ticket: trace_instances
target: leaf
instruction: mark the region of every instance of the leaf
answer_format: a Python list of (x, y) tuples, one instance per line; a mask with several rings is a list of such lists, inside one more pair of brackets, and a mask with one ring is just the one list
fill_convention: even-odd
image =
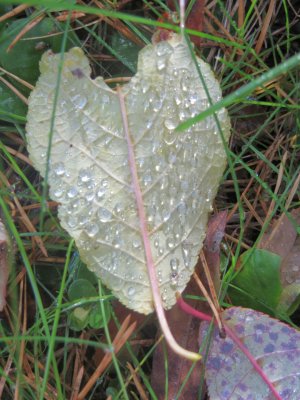
[(4, 83), (0, 82), (0, 101), (1, 119), (4, 120), (11, 121), (11, 118), (9, 118), (4, 114), (8, 113), (13, 114), (20, 116), (25, 116), (27, 111), (27, 108), (25, 104), (19, 99), (17, 95), (12, 92), (12, 90), (7, 87)]
[(90, 309), (87, 309), (83, 307), (76, 307), (73, 311), (69, 316), (69, 320), (70, 328), (76, 331), (80, 331), (84, 329), (85, 329), (88, 324), (89, 315), (90, 313)]
[(237, 276), (233, 280), (229, 292), (230, 299), (233, 301), (233, 304), (250, 307), (267, 313), (274, 312), (278, 304), (282, 289), (280, 278), (280, 266), (281, 258), (277, 255), (265, 250), (259, 249), (248, 249), (240, 258), (241, 268)]
[(279, 255), (282, 259), (280, 267), (280, 277), (283, 288), (282, 296), (279, 301), (278, 308), (278, 313), (286, 313), (290, 316), (299, 306), (300, 280), (300, 241), (297, 232), (300, 222), (300, 208), (291, 211), (288, 217), (284, 212), (278, 219), (274, 219), (270, 227), (261, 239), (259, 246)]
[[(145, 314), (153, 311), (153, 300), (157, 305), (157, 280), (164, 307), (169, 309), (176, 302), (175, 293), (183, 291), (193, 271), (204, 238), (208, 215), (221, 178), (226, 158), (222, 140), (214, 118), (210, 117), (183, 132), (178, 132), (174, 129), (180, 123), (208, 108), (209, 104), (205, 88), (201, 85), (198, 73), (187, 44), (181, 37), (174, 35), (169, 41), (147, 46), (139, 54), (137, 73), (128, 84), (114, 91), (106, 85), (101, 77), (91, 81), (88, 60), (80, 49), (74, 48), (64, 55), (63, 65), (52, 138), (48, 180), (51, 198), (60, 202), (59, 215), (62, 225), (75, 240), (82, 259), (126, 306)], [(35, 167), (45, 176), (47, 165), (46, 158), (60, 56), (47, 52), (40, 63), (41, 75), (36, 87), (30, 96), (27, 129), (28, 151)], [(221, 90), (207, 63), (197, 59), (202, 74), (212, 101), (216, 102), (221, 96)], [(222, 109), (217, 114), (226, 141), (229, 137), (230, 125), (226, 110)]]
[[(74, 309), (70, 316), (71, 328), (75, 330), (82, 330), (88, 325), (92, 328), (100, 328), (104, 326), (104, 322), (99, 302), (94, 302), (92, 303), (88, 303)], [(87, 298), (92, 297), (97, 297), (97, 292), (94, 286), (89, 280), (80, 278), (73, 282), (70, 286), (68, 290), (68, 296), (70, 301), (74, 301), (79, 300), (85, 297)], [(106, 321), (109, 321), (111, 314), (111, 310), (109, 302), (104, 302)]]
[(102, 314), (100, 305), (99, 303), (94, 306), (91, 311), (89, 316), (89, 320), (88, 323), (91, 328), (98, 329), (103, 328), (105, 324), (106, 323), (110, 320), (111, 314), (111, 308), (109, 302), (104, 302), (105, 314), (105, 319), (104, 319)]
[[(132, 71), (135, 72), (137, 67), (137, 58), (139, 50), (139, 47), (134, 43), (124, 36), (117, 31), (112, 34), (111, 41), (111, 46), (116, 54), (117, 58), (127, 67), (124, 72)], [(120, 71), (117, 72), (120, 74)]]
[(89, 281), (85, 279), (76, 279), (70, 286), (68, 290), (68, 296), (70, 300), (70, 301), (74, 301), (78, 299), (82, 299), (84, 297), (95, 297), (97, 296), (97, 292), (95, 288), (90, 281)]
[[(247, 348), (258, 363), (283, 400), (290, 400), (300, 398), (299, 362), (300, 358), (300, 333), (292, 328), (259, 312), (248, 309), (233, 307), (223, 312), (223, 320), (226, 325), (231, 328)], [(257, 399), (264, 400), (273, 399), (270, 389), (262, 379), (248, 359), (228, 336), (224, 339), (220, 338), (218, 330), (214, 329), (212, 340), (205, 371), (206, 380), (211, 400)], [(208, 323), (201, 323), (200, 334), (200, 341), (204, 340), (208, 327)]]
[[(27, 19), (23, 18), (14, 21), (8, 25), (6, 29), (1, 33), (0, 50), (0, 65), (9, 72), (34, 85), (39, 75), (39, 70), (38, 66), (42, 53), (49, 48), (55, 51), (60, 51), (63, 38), (62, 34), (65, 24), (56, 22), (50, 18), (45, 18), (37, 25), (24, 35), (21, 40), (16, 43), (13, 48), (8, 51), (8, 48), (14, 38), (23, 28), (26, 25)], [(70, 48), (75, 36), (74, 34), (70, 34), (66, 44), (66, 49)], [(19, 84), (14, 80), (10, 80), (14, 85), (22, 90), (26, 90), (23, 85)]]

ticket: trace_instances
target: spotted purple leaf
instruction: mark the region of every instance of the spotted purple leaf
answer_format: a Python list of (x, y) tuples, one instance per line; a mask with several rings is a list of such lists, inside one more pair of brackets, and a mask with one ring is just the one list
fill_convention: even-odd
[[(233, 307), (223, 312), (223, 320), (227, 327), (231, 329), (250, 352), (278, 393), (279, 397), (283, 400), (293, 400), (300, 399), (300, 333), (294, 329), (260, 312), (243, 308)], [(213, 331), (211, 344), (205, 370), (205, 375), (211, 400), (273, 400), (275, 397), (260, 375), (255, 369), (247, 357), (228, 335), (225, 339), (220, 338), (217, 328)], [(203, 322), (200, 329), (200, 342), (204, 341), (207, 334), (209, 323)]]

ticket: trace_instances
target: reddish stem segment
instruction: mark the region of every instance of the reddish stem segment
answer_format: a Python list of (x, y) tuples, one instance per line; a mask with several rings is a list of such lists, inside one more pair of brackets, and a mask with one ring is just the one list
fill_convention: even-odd
[[(262, 369), (253, 356), (242, 342), (236, 335), (233, 330), (232, 330), (224, 323), (224, 328), (226, 333), (240, 349), (245, 355), (266, 384), (274, 395), (277, 400), (283, 400), (282, 398), (276, 390), (274, 386)], [(213, 322), (217, 326), (215, 320), (210, 316), (195, 309), (189, 305), (184, 301), (180, 295), (177, 295), (177, 303), (183, 311), (199, 319), (204, 320), (208, 322)]]
[(135, 195), (136, 202), (141, 233), (143, 241), (147, 267), (152, 293), (155, 310), (163, 333), (167, 342), (174, 352), (193, 361), (197, 361), (202, 358), (199, 354), (188, 351), (180, 346), (175, 340), (169, 328), (165, 315), (163, 307), (153, 259), (150, 243), (142, 194), (140, 187), (133, 146), (129, 131), (126, 108), (124, 96), (119, 87), (117, 91), (119, 99), (125, 137), (127, 142), (129, 167), (131, 172), (132, 184)]

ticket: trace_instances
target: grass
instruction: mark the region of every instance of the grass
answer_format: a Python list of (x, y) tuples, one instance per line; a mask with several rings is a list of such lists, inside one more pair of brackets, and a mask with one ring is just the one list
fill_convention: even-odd
[[(10, 273), (8, 292), (8, 305), (1, 314), (0, 327), (0, 397), (7, 399), (96, 399), (110, 397), (116, 399), (158, 398), (157, 389), (151, 380), (153, 356), (163, 341), (157, 334), (154, 317), (142, 319), (134, 315), (124, 319), (124, 311), (99, 282), (96, 295), (70, 300), (68, 291), (73, 282), (85, 275), (78, 275), (78, 269), (81, 265), (74, 243), (60, 226), (56, 212), (56, 204), (48, 198), (47, 186), (33, 169), (27, 155), (24, 125), (26, 115), (3, 107), (10, 94), (6, 92), (0, 99), (0, 216), (7, 229), (10, 249), (9, 263)], [(187, 29), (185, 33), (202, 38), (201, 47), (194, 50), (210, 63), (221, 81), (224, 98), (192, 121), (186, 122), (186, 127), (225, 106), (229, 109), (232, 123), (232, 137), (227, 151), (229, 163), (214, 205), (215, 211), (229, 210), (222, 252), (222, 283), (219, 300), (224, 305), (229, 303), (228, 293), (240, 254), (250, 248), (254, 249), (274, 218), (284, 214), (294, 221), (290, 212), (299, 208), (299, 91), (299, 35), (295, 26), (299, 22), (288, 1), (283, 1), (280, 6), (273, 2), (257, 1), (248, 2), (207, 2), (204, 13), (204, 32)], [(60, 47), (64, 49), (69, 39), (74, 45), (81, 45), (92, 61), (93, 75), (102, 74), (106, 79), (132, 76), (138, 51), (149, 41), (154, 30), (158, 28), (180, 29), (168, 22), (159, 22), (158, 18), (168, 9), (163, 1), (143, 1), (123, 3), (115, 1), (81, 2), (64, 1), (58, 2), (42, 0), (25, 2), (37, 6), (37, 10), (24, 7), (17, 16), (8, 18), (6, 22), (23, 18), (23, 27), (43, 13), (57, 24), (57, 18), (65, 10), (84, 14), (66, 14), (65, 25), (59, 26)], [(84, 310), (98, 302), (101, 308), (101, 327), (72, 330), (70, 316), (76, 307)], [(163, 345), (161, 364), (165, 392), (172, 392), (168, 378), (172, 361)], [(29, 90), (11, 79), (16, 97), (28, 96)], [(192, 368), (174, 397), (180, 399), (185, 386), (189, 387), (192, 379)], [(125, 37), (122, 45), (112, 45), (112, 39), (121, 34)], [(5, 71), (1, 70), (0, 78), (9, 79)], [(295, 316), (292, 322), (297, 326), (300, 320)], [(199, 397), (206, 391), (199, 385)], [(6, 5), (26, 3), (5, 1)], [(0, 38), (0, 52), (1, 44), (6, 38), (4, 34)], [(15, 39), (17, 32), (13, 32), (9, 40)], [(200, 294), (196, 297), (199, 304), (203, 299)], [(2, 9), (2, 15), (10, 11)], [(9, 64), (2, 67), (9, 70)]]

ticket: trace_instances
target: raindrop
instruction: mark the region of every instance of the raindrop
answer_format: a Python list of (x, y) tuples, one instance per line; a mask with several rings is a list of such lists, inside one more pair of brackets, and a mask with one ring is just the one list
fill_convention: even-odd
[(170, 130), (174, 130), (175, 129), (177, 125), (175, 121), (173, 120), (175, 119), (166, 119), (164, 123), (165, 127)]
[(162, 283), (162, 272), (163, 271), (159, 270), (157, 272), (157, 278), (159, 283)]
[(117, 236), (113, 239), (112, 243), (115, 248), (118, 249), (121, 247), (122, 241), (121, 237)]
[(173, 272), (177, 272), (178, 270), (179, 264), (179, 260), (178, 258), (174, 258), (170, 260), (171, 271)]
[(141, 248), (141, 241), (138, 239), (134, 239), (132, 243), (132, 247), (135, 249), (137, 249)]
[(103, 188), (107, 188), (108, 186), (108, 180), (106, 179), (102, 179), (101, 182), (101, 187)]
[(58, 199), (62, 197), (64, 193), (64, 189), (63, 191), (62, 187), (58, 186), (57, 189), (56, 187), (53, 193), (54, 197), (56, 197)]
[(156, 53), (158, 57), (170, 55), (172, 52), (173, 54), (173, 49), (171, 45), (164, 41), (159, 43), (156, 46)]
[(69, 216), (68, 219), (68, 226), (73, 229), (74, 228), (78, 225), (78, 218), (75, 216)]
[(123, 211), (124, 211), (124, 207), (123, 207), (122, 203), (116, 203), (116, 204), (114, 208), (114, 213), (118, 215), (119, 214)]
[(175, 164), (175, 163), (177, 159), (177, 157), (175, 153), (172, 152), (169, 154), (168, 161), (170, 164)]
[(85, 196), (85, 199), (89, 202), (90, 202), (94, 199), (95, 195), (94, 191), (89, 191), (91, 192), (87, 192)]
[(152, 102), (153, 110), (154, 112), (158, 112), (161, 109), (162, 105), (162, 99), (159, 98), (157, 99)]
[(88, 216), (86, 215), (82, 215), (81, 217), (80, 215), (79, 221), (79, 225), (83, 226), (88, 223)]
[(157, 63), (156, 63), (158, 71), (162, 71), (166, 66), (166, 64), (165, 59), (159, 58), (158, 60), (157, 58)]
[(150, 171), (147, 171), (144, 176), (143, 178), (143, 182), (145, 186), (147, 186), (151, 184), (152, 182), (152, 176)]
[(170, 285), (172, 289), (177, 289), (178, 283), (178, 276), (177, 272), (172, 272), (170, 275)]
[(79, 182), (84, 183), (86, 183), (90, 181), (92, 177), (92, 175), (91, 171), (86, 169), (83, 169), (79, 171)]
[(171, 238), (167, 238), (166, 241), (166, 247), (169, 249), (173, 249), (175, 245), (174, 240), (174, 239), (170, 237)]
[(166, 210), (163, 210), (162, 213), (162, 218), (164, 222), (168, 221), (171, 215), (170, 211)]
[(150, 86), (148, 81), (143, 79), (140, 82), (141, 87), (142, 91), (143, 95), (144, 94), (148, 91)]
[(71, 199), (75, 198), (78, 194), (78, 191), (76, 187), (72, 187), (68, 190), (67, 195), (67, 197)]
[(163, 138), (164, 142), (168, 145), (172, 145), (175, 141), (176, 140), (176, 136), (174, 132), (169, 130), (165, 130), (163, 134)]
[(106, 190), (105, 188), (99, 188), (96, 194), (96, 196), (98, 201), (102, 201), (104, 199)]
[(179, 113), (179, 120), (182, 121), (186, 121), (184, 120), (188, 119), (189, 116), (187, 112), (183, 110), (182, 109)]
[(56, 163), (53, 167), (53, 170), (56, 175), (58, 176), (62, 176), (66, 173), (64, 163), (60, 162)]
[(112, 215), (110, 211), (107, 209), (103, 207), (100, 207), (97, 213), (99, 218), (101, 222), (107, 222), (111, 220), (112, 219)]
[(74, 211), (75, 211), (79, 208), (80, 204), (80, 199), (77, 199), (73, 200), (70, 204), (70, 208)]
[(181, 80), (181, 87), (182, 91), (186, 92), (187, 91), (188, 91), (190, 79), (189, 77), (184, 75)]
[(152, 125), (153, 122), (152, 119), (150, 119), (146, 121), (145, 125), (147, 129), (150, 129)]
[(179, 95), (175, 95), (175, 102), (177, 106), (181, 104), (182, 101), (180, 96)]
[(185, 242), (182, 243), (182, 254), (184, 262), (185, 267), (189, 268), (190, 266), (191, 268), (191, 251), (192, 247), (191, 243), (189, 243), (185, 241)]
[(198, 97), (197, 93), (192, 93), (194, 94), (190, 94), (190, 96), (188, 98), (191, 105), (194, 105), (199, 99), (199, 95)]
[(81, 109), (83, 109), (87, 103), (87, 98), (79, 94), (77, 94), (71, 99), (76, 108)]
[(127, 291), (128, 296), (130, 297), (134, 296), (135, 292), (135, 288), (133, 287), (129, 287)]
[(88, 235), (90, 237), (95, 237), (95, 236), (99, 231), (99, 226), (96, 224), (91, 224), (86, 227), (87, 236)]

